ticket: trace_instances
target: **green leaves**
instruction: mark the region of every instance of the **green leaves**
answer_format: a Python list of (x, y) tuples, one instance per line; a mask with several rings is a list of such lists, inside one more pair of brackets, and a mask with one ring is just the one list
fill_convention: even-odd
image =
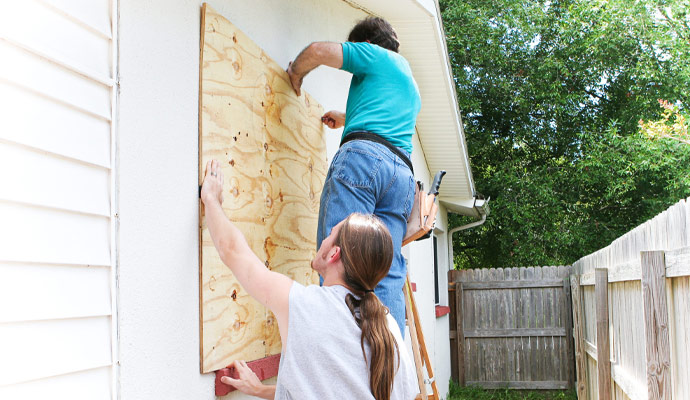
[[(440, 3), (472, 165), (478, 191), (491, 197), (492, 214), (482, 227), (456, 234), (456, 265), (463, 268), (557, 264), (569, 263), (599, 248), (689, 194), (690, 146), (668, 139), (652, 141), (638, 133), (640, 120), (658, 121), (664, 114), (657, 101), (661, 98), (678, 105), (680, 114), (687, 105), (690, 82), (690, 19), (687, 0), (600, 0), (526, 1), (444, 0)], [(452, 225), (467, 222), (455, 215), (451, 221)]]

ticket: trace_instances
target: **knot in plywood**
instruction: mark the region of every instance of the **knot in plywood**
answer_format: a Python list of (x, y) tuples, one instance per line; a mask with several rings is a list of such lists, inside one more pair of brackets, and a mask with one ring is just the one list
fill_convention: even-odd
[[(245, 35), (232, 24), (205, 4), (202, 20), (202, 35), (200, 105), (200, 167), (211, 159), (227, 160), (223, 164), (224, 184), (228, 194), (223, 205), (224, 212), (244, 234), (249, 245), (266, 267), (284, 274), (304, 284), (317, 283), (319, 277), (310, 269), (310, 261), (314, 253), (317, 223), (318, 201), (326, 174), (326, 151), (323, 128), (320, 119), (324, 109), (306, 93), (299, 98), (295, 95), (284, 69), (272, 60)], [(272, 314), (248, 296), (220, 260), (203, 221), (201, 221), (201, 335), (202, 373), (221, 369), (235, 359), (255, 360), (280, 353), (281, 345), (277, 324)]]

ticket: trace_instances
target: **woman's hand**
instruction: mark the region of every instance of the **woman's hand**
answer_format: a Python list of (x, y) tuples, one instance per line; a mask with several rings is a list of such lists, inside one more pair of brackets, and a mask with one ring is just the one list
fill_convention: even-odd
[(234, 387), (238, 390), (246, 394), (267, 399), (273, 399), (275, 395), (275, 385), (264, 385), (257, 376), (247, 365), (245, 361), (240, 360), (236, 360), (230, 365), (235, 368), (238, 374), (238, 379), (234, 379), (230, 377), (226, 376), (221, 377), (221, 382)]
[(201, 196), (202, 200), (206, 205), (210, 201), (217, 200), (221, 205), (223, 201), (223, 174), (219, 162), (214, 159), (214, 160), (207, 162), (204, 180), (202, 185)]
[(346, 115), (345, 113), (333, 110), (325, 113), (321, 118), (322, 123), (326, 125), (332, 129), (336, 129), (344, 126)]

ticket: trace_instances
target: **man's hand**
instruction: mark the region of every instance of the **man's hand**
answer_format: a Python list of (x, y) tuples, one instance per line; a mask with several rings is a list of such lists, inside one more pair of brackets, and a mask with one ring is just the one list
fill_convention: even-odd
[(302, 95), (301, 94), (301, 88), (303, 81), (303, 76), (298, 76), (300, 75), (296, 74), (292, 67), (293, 62), (290, 62), (286, 71), (288, 74), (292, 87), (297, 95), (298, 96)]
[(236, 360), (230, 365), (235, 368), (239, 375), (239, 379), (234, 379), (230, 377), (226, 376), (221, 377), (221, 382), (234, 387), (238, 390), (246, 394), (267, 399), (273, 399), (275, 395), (275, 386), (271, 385), (264, 385), (257, 376), (247, 365), (245, 361), (240, 360)]
[(216, 159), (207, 162), (204, 179), (202, 186), (201, 195), (202, 201), (206, 204), (210, 201), (218, 201), (221, 205), (223, 201), (223, 174), (218, 161)]
[(322, 123), (326, 125), (332, 129), (336, 129), (344, 126), (346, 115), (345, 113), (333, 110), (324, 114), (321, 118)]
[(314, 42), (308, 46), (288, 65), (287, 72), (292, 86), (296, 94), (300, 97), (303, 78), (312, 70), (320, 65), (325, 65), (335, 68), (341, 68), (343, 64), (343, 53), (341, 43), (325, 42)]

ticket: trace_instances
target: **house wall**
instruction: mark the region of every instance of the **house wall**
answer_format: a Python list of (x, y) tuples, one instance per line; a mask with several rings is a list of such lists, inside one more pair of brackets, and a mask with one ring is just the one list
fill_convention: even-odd
[[(77, 0), (45, 1), (28, 0), (16, 3), (29, 10), (22, 14), (3, 5), (0, 21), (29, 50), (7, 40), (0, 42), (0, 53), (17, 62), (0, 65), (0, 103), (8, 113), (0, 122), (0, 165), (19, 173), (3, 174), (0, 183), (0, 240), (0, 303), (17, 305), (0, 309), (1, 398), (80, 398), (165, 399), (214, 398), (213, 374), (199, 374), (198, 225), (198, 95), (200, 8), (199, 0), (164, 1), (102, 0), (84, 3)], [(260, 1), (214, 0), (208, 3), (241, 29), (280, 64), (286, 66), (307, 43), (318, 40), (342, 41), (363, 12), (339, 0)], [(441, 393), (446, 394), (450, 368), (443, 369), (448, 357), (447, 323), (434, 318), (433, 244), (429, 239), (406, 248), (423, 325)], [(349, 74), (321, 67), (308, 76), (303, 87), (327, 109), (345, 109)], [(417, 140), (413, 160), (418, 179), (430, 182), (426, 161)], [(341, 130), (327, 134), (328, 158), (337, 151)], [(439, 237), (440, 263), (447, 252), (444, 241)], [(247, 397), (234, 392), (227, 398), (238, 399)], [(112, 98), (117, 100), (111, 126)], [(443, 210), (439, 226), (445, 232)], [(24, 28), (41, 25), (43, 31)]]
[[(200, 1), (145, 1), (121, 0), (119, 9), (120, 49), (119, 146), (119, 182), (120, 228), (119, 236), (120, 372), (121, 398), (213, 398), (213, 374), (199, 374), (198, 249), (197, 173), (198, 151), (198, 70)], [(245, 1), (208, 1), (210, 5), (240, 28), (280, 64), (286, 66), (310, 41), (323, 40), (342, 41), (355, 21), (363, 17), (363, 13), (344, 2), (315, 0), (246, 2)], [(349, 85), (349, 74), (320, 67), (306, 79), (303, 87), (327, 109), (344, 109)], [(335, 153), (341, 133), (329, 131), (327, 141), (329, 158)], [(233, 399), (246, 397), (235, 392), (227, 397)], [(417, 171), (425, 170), (425, 163), (416, 163)]]
[[(415, 296), (427, 347), (433, 368), (438, 389), (443, 399), (448, 391), (450, 375), (450, 347), (448, 321), (448, 315), (437, 318), (435, 312), (434, 256), (433, 243), (431, 239), (414, 242), (403, 248), (403, 255), (407, 258), (409, 271), (410, 281), (416, 284), (416, 291)], [(447, 229), (447, 212), (444, 207), (440, 205), (436, 226), (434, 233), (437, 237), (439, 272), (439, 305), (447, 305), (447, 272), (450, 268), (448, 262), (448, 251), (446, 235)], [(415, 151), (412, 155), (412, 159), (415, 170), (415, 178), (423, 182), (427, 190), (433, 179), (433, 174), (428, 170), (425, 156), (422, 151)], [(417, 136), (413, 139), (415, 149), (422, 149)], [(405, 337), (409, 343), (409, 334)], [(431, 393), (430, 385), (427, 393)]]
[(0, 399), (110, 399), (113, 395), (112, 377), (115, 370), (113, 357), (115, 308), (112, 301), (114, 269), (112, 232), (116, 224), (112, 204), (113, 167), (111, 156), (111, 125), (113, 90), (113, 45), (116, 34), (112, 28), (110, 1), (102, 0), (80, 4), (72, 0), (46, 2), (25, 0), (0, 2), (0, 140)]

